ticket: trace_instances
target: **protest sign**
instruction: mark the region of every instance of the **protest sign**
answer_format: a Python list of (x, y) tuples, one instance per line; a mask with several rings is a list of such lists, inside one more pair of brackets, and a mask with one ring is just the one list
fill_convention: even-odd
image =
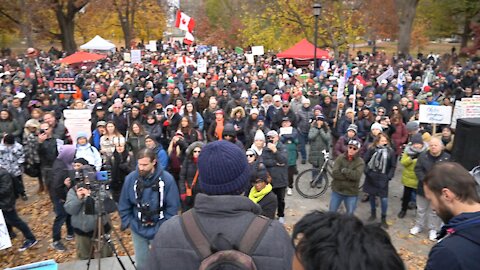
[(87, 109), (65, 109), (63, 112), (64, 119), (64, 124), (67, 129), (74, 144), (76, 144), (76, 139), (79, 132), (87, 132), (87, 134), (91, 134), (91, 124), (90, 120), (91, 116), (91, 111)]
[(255, 61), (254, 60), (254, 55), (252, 54), (245, 54), (246, 59), (248, 63), (253, 65)]
[(205, 59), (198, 59), (197, 62), (197, 71), (200, 73), (206, 73), (207, 71), (207, 60)]
[(76, 93), (75, 84), (75, 78), (70, 77), (66, 78), (62, 78), (58, 77), (53, 80), (53, 88), (56, 94), (72, 94)]
[(448, 106), (425, 105), (420, 105), (419, 114), (419, 121), (420, 123), (443, 124), (449, 124), (451, 123), (452, 111), (452, 107)]
[(152, 52), (157, 51), (157, 44), (155, 40), (150, 40), (149, 43), (149, 50), (152, 51)]
[(252, 54), (255, 55), (263, 55), (264, 53), (264, 47), (262, 46), (252, 46)]
[(133, 64), (137, 63), (141, 63), (142, 62), (141, 59), (141, 50), (131, 50), (131, 63)]
[(12, 246), (11, 240), (10, 237), (6, 224), (3, 214), (2, 210), (0, 210), (0, 250), (6, 249)]
[(131, 62), (131, 54), (129, 53), (124, 53), (123, 56), (125, 62)]
[(394, 76), (394, 72), (393, 67), (389, 67), (387, 70), (376, 79), (378, 84), (380, 84), (382, 80), (387, 79)]
[(480, 118), (480, 98), (478, 97), (474, 97), (472, 98), (464, 98), (463, 97), (461, 101), (456, 101), (454, 111), (452, 118), (452, 120), (451, 127), (455, 129), (456, 127), (457, 120), (461, 118)]
[(218, 54), (218, 47), (216, 46), (212, 46), (211, 50), (213, 54)]

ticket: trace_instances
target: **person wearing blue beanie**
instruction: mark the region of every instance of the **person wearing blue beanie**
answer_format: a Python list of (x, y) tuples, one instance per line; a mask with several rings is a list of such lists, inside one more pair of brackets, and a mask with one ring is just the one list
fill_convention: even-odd
[[(232, 250), (244, 241), (243, 234), (250, 226), (253, 221), (259, 222), (259, 218), (267, 222), (254, 238), (258, 241), (255, 249), (248, 253), (257, 269), (291, 269), (294, 252), (292, 243), (284, 227), (276, 220), (271, 220), (265, 217), (259, 217), (262, 207), (242, 194), (250, 180), (250, 169), (245, 152), (233, 143), (223, 140), (209, 143), (202, 148), (198, 160), (198, 179), (201, 191), (196, 196), (193, 208), (164, 222), (157, 233), (152, 243), (145, 269), (199, 269), (206, 257), (196, 252), (198, 242), (192, 242), (192, 227), (199, 231), (195, 237), (201, 234), (208, 239), (204, 250), (215, 253), (215, 249), (211, 248), (221, 246), (220, 250)], [(210, 254), (208, 258), (215, 257)]]

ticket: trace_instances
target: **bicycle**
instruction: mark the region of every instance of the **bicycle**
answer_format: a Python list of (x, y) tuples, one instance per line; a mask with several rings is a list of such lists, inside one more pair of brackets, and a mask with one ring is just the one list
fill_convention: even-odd
[(325, 161), (320, 168), (311, 168), (303, 171), (296, 177), (295, 182), (295, 187), (297, 191), (302, 197), (312, 199), (317, 198), (323, 195), (326, 191), (328, 187), (330, 182), (329, 178), (333, 179), (332, 175), (333, 161), (330, 157), (330, 153), (325, 150), (322, 151)]

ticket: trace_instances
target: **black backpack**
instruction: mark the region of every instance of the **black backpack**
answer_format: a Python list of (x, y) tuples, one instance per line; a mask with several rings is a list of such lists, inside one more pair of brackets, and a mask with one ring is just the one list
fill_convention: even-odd
[(244, 233), (239, 243), (231, 249), (223, 250), (216, 250), (205, 233), (193, 208), (181, 215), (181, 224), (186, 237), (196, 252), (201, 261), (198, 270), (204, 270), (229, 269), (258, 270), (251, 255), (255, 250), (265, 234), (272, 220), (262, 216), (256, 216), (251, 222), (249, 226)]

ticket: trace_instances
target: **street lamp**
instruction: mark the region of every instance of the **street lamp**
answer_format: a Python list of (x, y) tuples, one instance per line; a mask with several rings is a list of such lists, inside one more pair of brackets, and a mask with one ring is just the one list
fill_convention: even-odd
[(316, 77), (317, 67), (317, 44), (318, 26), (318, 19), (321, 13), (321, 8), (322, 8), (320, 3), (314, 3), (313, 6), (313, 15), (315, 16), (314, 35), (314, 74)]

